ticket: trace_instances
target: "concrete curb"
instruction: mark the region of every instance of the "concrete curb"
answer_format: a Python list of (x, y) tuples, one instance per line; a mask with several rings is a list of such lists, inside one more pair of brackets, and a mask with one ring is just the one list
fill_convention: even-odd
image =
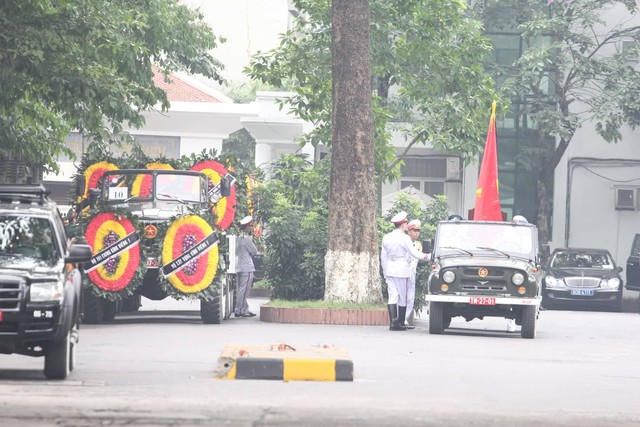
[(256, 346), (234, 344), (226, 346), (218, 359), (218, 364), (215, 376), (219, 379), (258, 379), (292, 381), (353, 381), (353, 363), (345, 349), (331, 346), (290, 346), (285, 344)]
[(260, 306), (260, 322), (283, 323), (308, 324), (356, 325), (389, 326), (389, 317), (388, 310), (384, 309), (364, 310), (340, 309), (318, 308), (294, 308), (272, 307)]

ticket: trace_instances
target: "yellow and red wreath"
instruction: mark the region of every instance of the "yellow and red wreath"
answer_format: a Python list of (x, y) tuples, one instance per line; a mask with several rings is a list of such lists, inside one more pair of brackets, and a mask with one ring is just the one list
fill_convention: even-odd
[[(141, 174), (137, 176), (132, 185), (131, 194), (132, 196), (143, 197), (149, 197), (151, 194), (153, 179), (152, 175), (148, 174)], [(150, 170), (175, 170), (170, 164), (157, 162), (146, 164), (146, 168)]]
[[(236, 195), (236, 190), (234, 184), (231, 188), (230, 195), (227, 197), (222, 197), (214, 206), (212, 210), (216, 217), (216, 225), (225, 231), (232, 223), (235, 217)], [(190, 168), (190, 170), (203, 172), (208, 177), (210, 182), (209, 185), (212, 186), (219, 185), (222, 177), (228, 173), (226, 168), (219, 162), (211, 160), (198, 162)]]
[[(167, 230), (163, 243), (162, 254), (162, 262), (166, 265), (198, 245), (214, 232), (212, 228), (202, 217), (195, 215), (188, 215), (174, 221)], [(192, 294), (204, 290), (212, 283), (217, 271), (218, 263), (218, 244), (212, 246), (209, 250), (197, 258), (190, 261), (180, 270), (168, 276), (167, 279), (172, 286), (179, 291), (186, 294)]]
[[(104, 291), (116, 292), (125, 289), (132, 281), (137, 271), (140, 267), (140, 245), (135, 244), (120, 252), (116, 256), (110, 257), (103, 263), (87, 273), (90, 280), (95, 286)], [(93, 256), (110, 247), (136, 231), (130, 220), (110, 212), (97, 214), (87, 225), (85, 237), (92, 250)]]
[(115, 164), (103, 161), (91, 165), (85, 170), (83, 174), (85, 178), (85, 187), (83, 195), (78, 201), (88, 197), (89, 189), (94, 189), (98, 187), (99, 181), (107, 171), (118, 170), (119, 168)]

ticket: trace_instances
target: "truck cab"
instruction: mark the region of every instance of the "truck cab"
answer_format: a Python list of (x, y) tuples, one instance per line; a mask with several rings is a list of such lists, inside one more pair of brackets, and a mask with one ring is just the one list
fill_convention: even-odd
[(538, 252), (538, 234), (535, 225), (506, 222), (456, 220), (452, 221), (442, 221), (438, 224), (431, 254), (432, 270), (428, 279), (428, 293), (425, 298), (429, 303), (429, 333), (441, 334), (450, 324), (452, 318), (459, 316), (469, 321), (486, 317), (501, 317), (515, 320), (516, 324), (521, 325), (521, 336), (530, 339), (535, 338), (535, 330), (541, 299), (542, 270)]

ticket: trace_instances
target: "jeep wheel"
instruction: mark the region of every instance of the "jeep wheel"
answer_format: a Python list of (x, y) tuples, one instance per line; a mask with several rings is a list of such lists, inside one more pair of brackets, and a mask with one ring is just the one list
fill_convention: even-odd
[(44, 374), (47, 379), (65, 379), (70, 371), (72, 351), (73, 352), (70, 335), (68, 331), (64, 338), (58, 341), (51, 342), (48, 347), (45, 353), (45, 357)]
[(200, 312), (201, 318), (204, 324), (221, 324), (225, 317), (225, 308), (224, 299), (219, 291), (217, 296), (212, 300), (210, 301), (203, 299), (200, 300)]
[(445, 328), (444, 325), (444, 303), (440, 302), (436, 302), (432, 301), (429, 305), (429, 334), (442, 334)]
[(537, 307), (535, 306), (522, 306), (522, 317), (521, 334), (522, 338), (531, 339), (535, 338)]

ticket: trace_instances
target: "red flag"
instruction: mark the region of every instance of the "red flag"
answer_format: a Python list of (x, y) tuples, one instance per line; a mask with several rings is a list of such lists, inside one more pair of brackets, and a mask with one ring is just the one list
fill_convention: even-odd
[(494, 100), (492, 104), (492, 110), (480, 172), (476, 194), (476, 200), (473, 220), (478, 220), (501, 221), (502, 217), (499, 194), (496, 138), (495, 117), (496, 104)]

